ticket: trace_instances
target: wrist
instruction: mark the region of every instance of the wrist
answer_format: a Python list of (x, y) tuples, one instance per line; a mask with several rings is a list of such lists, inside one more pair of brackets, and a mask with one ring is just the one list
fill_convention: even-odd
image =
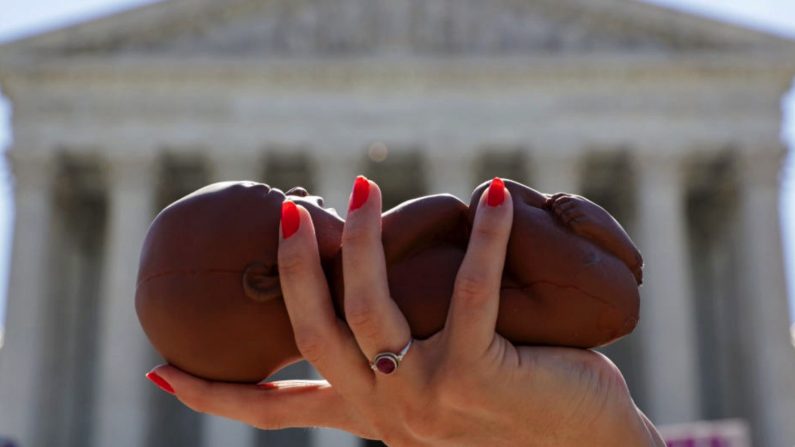
[(613, 415), (604, 428), (601, 438), (603, 441), (593, 445), (627, 445), (649, 447), (665, 447), (664, 441), (654, 426), (641, 410), (631, 403), (629, 407), (620, 412), (610, 413)]

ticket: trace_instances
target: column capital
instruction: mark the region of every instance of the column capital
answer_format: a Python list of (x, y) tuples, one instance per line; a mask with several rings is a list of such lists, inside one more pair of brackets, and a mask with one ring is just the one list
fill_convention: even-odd
[(583, 152), (568, 148), (560, 149), (545, 149), (531, 148), (529, 151), (529, 156), (533, 159), (538, 160), (542, 160), (545, 162), (560, 163), (579, 160), (582, 158)]
[(661, 151), (642, 151), (634, 154), (634, 158), (633, 163), (635, 168), (640, 175), (639, 184), (656, 185), (660, 184), (673, 185), (680, 185), (684, 179), (683, 175), (684, 160), (680, 154)]
[(582, 154), (571, 150), (551, 151), (539, 151), (535, 150), (530, 153), (530, 165), (532, 172), (532, 183), (535, 188), (544, 193), (554, 193), (559, 192), (576, 193), (580, 191), (582, 160)]
[(147, 151), (142, 152), (128, 151), (121, 152), (117, 151), (110, 151), (104, 154), (105, 167), (108, 174), (106, 180), (109, 187), (136, 187), (147, 188), (151, 185), (157, 160), (157, 154)]
[(363, 166), (364, 162), (367, 158), (367, 154), (366, 150), (335, 150), (336, 146), (330, 146), (329, 148), (317, 150), (312, 150), (309, 152), (310, 158), (321, 167), (328, 165), (338, 167), (346, 166), (349, 170), (356, 170)]
[(210, 163), (211, 177), (213, 181), (221, 181), (244, 180), (261, 181), (264, 174), (264, 157), (262, 153), (253, 151), (210, 151), (205, 153), (204, 157)]
[(425, 146), (426, 148), (433, 149), (422, 154), (425, 159), (435, 163), (449, 161), (457, 162), (459, 161), (467, 163), (473, 161), (481, 152), (484, 146), (477, 144), (470, 144), (472, 145), (461, 146), (452, 150), (439, 150), (438, 146)]
[(103, 155), (107, 163), (114, 166), (139, 167), (152, 164), (158, 159), (159, 154), (151, 151), (137, 151), (131, 150), (129, 151), (106, 151)]

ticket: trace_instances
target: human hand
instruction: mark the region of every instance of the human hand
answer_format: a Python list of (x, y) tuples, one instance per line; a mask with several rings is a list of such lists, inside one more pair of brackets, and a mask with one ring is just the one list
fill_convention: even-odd
[(343, 235), (343, 257), (346, 323), (336, 317), (319, 260), (312, 221), (307, 211), (291, 202), (284, 202), (279, 260), (281, 286), (299, 350), (328, 381), (280, 381), (258, 386), (206, 382), (166, 365), (154, 369), (154, 377), (163, 379), (183, 402), (194, 410), (234, 418), (263, 429), (311, 426), (340, 428), (366, 438), (379, 439), (392, 446), (563, 446), (664, 445), (651, 424), (634, 405), (619, 370), (604, 356), (588, 350), (548, 347), (516, 347), (495, 332), (503, 262), (512, 219), (512, 201), (501, 181), (495, 180), (481, 198), (467, 253), (460, 269), (444, 330), (425, 340), (416, 340), (392, 375), (372, 371), (368, 361), (382, 351), (397, 352), (411, 339), (408, 323), (389, 296), (380, 230), (381, 194), (376, 184), (362, 178), (356, 180)]

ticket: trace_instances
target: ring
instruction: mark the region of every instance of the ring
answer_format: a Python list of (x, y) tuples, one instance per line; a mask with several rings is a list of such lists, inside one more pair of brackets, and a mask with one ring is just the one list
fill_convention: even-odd
[(383, 352), (376, 355), (370, 365), (371, 369), (386, 375), (389, 375), (395, 372), (403, 358), (409, 350), (413, 342), (413, 338), (410, 338), (408, 342), (402, 350), (396, 354), (391, 352)]

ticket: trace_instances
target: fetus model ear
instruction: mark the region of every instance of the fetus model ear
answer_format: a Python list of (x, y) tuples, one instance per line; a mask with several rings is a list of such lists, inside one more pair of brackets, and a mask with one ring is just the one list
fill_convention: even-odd
[(282, 296), (278, 274), (278, 270), (276, 266), (268, 266), (263, 263), (255, 262), (248, 265), (244, 271), (242, 279), (245, 295), (249, 298), (257, 302), (265, 302), (277, 299)]

